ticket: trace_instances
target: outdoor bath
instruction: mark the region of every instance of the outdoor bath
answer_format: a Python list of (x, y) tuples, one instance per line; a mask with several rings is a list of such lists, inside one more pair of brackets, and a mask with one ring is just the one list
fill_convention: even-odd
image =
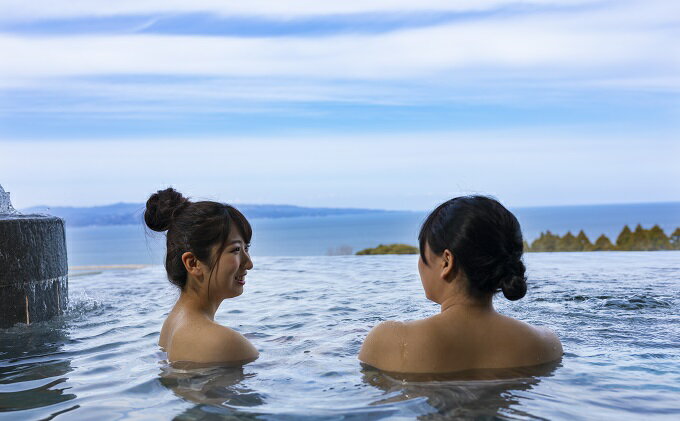
[(416, 256), (253, 257), (255, 266), (243, 296), (224, 302), (215, 319), (245, 334), (261, 352), (259, 360), (239, 368), (172, 368), (157, 345), (161, 322), (177, 295), (161, 266), (70, 274), (70, 305), (65, 315), (51, 321), (0, 330), (0, 370), (4, 382), (0, 387), (0, 419), (109, 419), (121, 417), (144, 419), (436, 419), (448, 417), (551, 418), (587, 417), (617, 419), (653, 416), (673, 418), (678, 412), (677, 396), (680, 293), (678, 252), (593, 252), (589, 253), (533, 253), (526, 256), (529, 281), (528, 295), (518, 302), (496, 299), (496, 310), (533, 324), (551, 326), (560, 335), (565, 351), (563, 359), (551, 367), (490, 373), (462, 373), (447, 379), (404, 381), (361, 366), (356, 356), (369, 329), (383, 319), (409, 320), (434, 314), (439, 308), (424, 298), (416, 268)]

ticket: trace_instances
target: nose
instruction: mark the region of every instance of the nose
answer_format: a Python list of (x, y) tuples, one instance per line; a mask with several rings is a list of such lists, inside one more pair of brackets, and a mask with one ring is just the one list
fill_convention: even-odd
[(243, 267), (247, 270), (249, 270), (253, 268), (253, 263), (250, 256), (248, 252), (245, 252), (244, 254), (245, 258), (243, 263)]

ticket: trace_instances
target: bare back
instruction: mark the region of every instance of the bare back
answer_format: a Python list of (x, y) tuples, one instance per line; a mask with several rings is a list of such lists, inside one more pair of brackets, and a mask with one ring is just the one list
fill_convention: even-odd
[(361, 361), (382, 370), (405, 373), (447, 373), (472, 369), (506, 368), (538, 365), (559, 359), (562, 354), (562, 347), (556, 335), (548, 329), (536, 328), (514, 319), (499, 314), (492, 310), (471, 310), (450, 310), (425, 319), (407, 323), (395, 322), (386, 322), (377, 326), (369, 333), (359, 356)]

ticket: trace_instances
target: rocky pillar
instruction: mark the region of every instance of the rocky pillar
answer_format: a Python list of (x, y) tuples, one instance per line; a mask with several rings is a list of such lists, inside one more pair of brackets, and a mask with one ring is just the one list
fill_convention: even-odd
[(46, 320), (63, 312), (67, 304), (68, 293), (67, 262), (64, 222), (61, 218), (45, 215), (22, 215), (14, 210), (9, 200), (9, 194), (0, 187), (0, 328), (6, 328), (18, 323), (30, 323)]

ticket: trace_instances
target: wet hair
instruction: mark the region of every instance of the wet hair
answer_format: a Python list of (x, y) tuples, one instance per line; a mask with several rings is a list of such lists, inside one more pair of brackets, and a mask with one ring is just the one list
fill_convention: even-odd
[[(250, 243), (252, 235), (252, 229), (244, 215), (235, 208), (229, 205), (217, 202), (209, 201), (192, 202), (171, 187), (151, 195), (147, 201), (144, 216), (145, 223), (151, 230), (159, 232), (167, 231), (165, 266), (169, 280), (183, 291), (187, 281), (187, 273), (182, 260), (182, 255), (186, 252), (191, 252), (202, 262), (208, 264), (211, 270), (224, 249), (232, 228), (236, 227), (246, 244)], [(217, 253), (213, 256), (211, 252), (214, 246), (218, 246)]]
[(426, 219), (422, 226), (419, 234), (420, 254), (423, 261), (427, 266), (424, 246), (428, 245), (434, 254), (440, 255), (447, 249), (452, 253), (457, 270), (462, 270), (468, 280), (468, 293), (477, 298), (489, 296), (501, 290), (506, 298), (514, 301), (522, 298), (526, 293), (527, 288), (524, 264), (522, 260), (523, 242), (520, 224), (514, 215), (495, 199), (483, 196), (462, 196), (447, 201), (438, 206)]

